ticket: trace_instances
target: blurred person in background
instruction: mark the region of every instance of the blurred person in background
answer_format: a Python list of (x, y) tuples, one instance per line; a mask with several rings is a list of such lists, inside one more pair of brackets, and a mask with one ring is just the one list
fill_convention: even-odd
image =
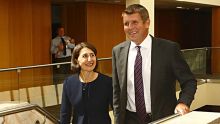
[[(71, 62), (71, 52), (72, 50), (75, 46), (75, 40), (70, 37), (65, 35), (65, 32), (64, 27), (61, 26), (57, 28), (57, 35), (56, 37), (52, 39), (51, 46), (52, 59), (53, 63)], [(63, 64), (58, 66), (54, 66), (53, 68), (54, 76), (54, 82), (55, 84), (60, 83), (62, 83), (64, 79), (67, 75), (71, 73), (71, 68), (70, 64)]]

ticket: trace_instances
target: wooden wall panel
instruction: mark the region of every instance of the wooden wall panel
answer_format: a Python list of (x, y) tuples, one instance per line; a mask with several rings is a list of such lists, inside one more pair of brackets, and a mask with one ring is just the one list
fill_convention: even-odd
[[(91, 43), (96, 47), (98, 52), (97, 57), (100, 58), (111, 57), (112, 55), (112, 48), (119, 43), (124, 41), (125, 39), (125, 35), (123, 29), (123, 24), (121, 14), (124, 9), (125, 9), (125, 5), (110, 4), (94, 3), (87, 3), (87, 41)], [(105, 61), (99, 62), (99, 66), (98, 70), (103, 73), (109, 75), (111, 75), (112, 69), (111, 59), (110, 61)]]
[[(34, 0), (32, 3), (33, 7), (32, 8), (32, 16), (33, 14), (32, 21), (32, 44), (33, 54), (32, 56), (33, 62), (35, 65), (42, 64), (46, 64), (51, 63), (51, 55), (50, 51), (51, 39), (51, 1), (49, 0)], [(33, 74), (35, 82), (34, 81), (34, 86), (44, 85), (51, 84), (52, 82), (52, 80), (50, 80), (51, 75), (52, 67), (45, 67), (37, 69), (33, 69)], [(45, 76), (47, 80), (45, 82)], [(39, 78), (41, 78), (40, 80), (39, 82)]]
[(211, 37), (211, 9), (207, 8), (208, 9), (200, 9), (199, 11), (191, 10), (178, 10), (176, 9), (172, 10), (156, 9), (155, 12), (155, 36), (171, 40), (179, 43), (182, 49), (194, 48), (205, 47), (210, 47)]
[[(24, 0), (18, 1), (14, 0), (10, 0), (9, 11), (9, 32), (8, 36), (10, 36), (9, 40), (10, 44), (10, 59), (9, 64), (10, 62), (10, 67), (14, 67), (23, 66), (33, 65), (32, 54), (33, 51), (32, 50), (31, 44), (32, 40), (31, 36), (32, 24), (32, 15), (31, 11), (32, 5), (31, 0)], [(26, 73), (21, 73), (19, 79), (21, 79), (24, 77), (22, 76), (28, 77), (32, 77), (34, 71), (30, 70)], [(18, 75), (12, 75), (11, 79), (16, 80), (17, 76)], [(21, 87), (23, 87), (22, 84), (23, 83), (19, 83)], [(12, 87), (14, 88), (13, 86), (18, 86), (14, 84), (12, 84)]]
[(112, 48), (117, 44), (125, 40), (125, 35), (123, 29), (123, 25), (121, 16), (121, 12), (125, 9), (125, 5), (110, 4), (94, 3), (87, 3), (87, 41), (90, 42), (95, 45), (98, 51), (98, 57), (111, 57), (112, 53)]
[(86, 16), (87, 12), (86, 11), (86, 2), (73, 2), (75, 3), (64, 4), (65, 10), (63, 11), (65, 16), (65, 21), (64, 25), (66, 30), (67, 35), (75, 39), (76, 43), (83, 42), (87, 41), (87, 35), (86, 28), (87, 30), (86, 19), (87, 19)]
[[(219, 22), (220, 18), (220, 7), (215, 7), (217, 8), (213, 8), (212, 11), (212, 47), (220, 47), (220, 21)], [(220, 50), (219, 48), (217, 49), (213, 49), (212, 52), (212, 62), (211, 60), (212, 66), (212, 73), (215, 74), (219, 74), (220, 72)]]
[(177, 23), (181, 21), (178, 15), (179, 15), (176, 11), (170, 10), (169, 11), (163, 10), (156, 10), (155, 17), (155, 36), (174, 41), (178, 42), (177, 41), (181, 38), (179, 38), (181, 34), (180, 29), (180, 23)]
[[(2, 28), (4, 29), (0, 30), (1, 37), (0, 42), (5, 44), (0, 46), (1, 51), (0, 55), (2, 60), (5, 60), (0, 62), (0, 68), (6, 68), (22, 66), (27, 66), (41, 64), (46, 64), (51, 63), (49, 50), (50, 46), (51, 36), (51, 16), (50, 11), (51, 11), (50, 7), (51, 5), (50, 0), (9, 0), (1, 2), (0, 23)], [(51, 76), (51, 69), (43, 69), (35, 71), (32, 69), (28, 70), (22, 71), (18, 74), (16, 71), (5, 73), (7, 72), (1, 72), (0, 81), (7, 79), (9, 83), (0, 89), (1, 90), (9, 90), (18, 88), (18, 85), (17, 81), (27, 78), (33, 79), (28, 82), (34, 82), (34, 78), (42, 75), (47, 74)], [(32, 83), (24, 83), (20, 82), (19, 87), (28, 87), (33, 86)], [(39, 83), (34, 85), (40, 85)]]
[[(2, 0), (0, 4), (0, 45), (1, 43), (0, 48), (1, 52), (0, 53), (1, 59), (0, 64), (0, 68), (5, 68), (10, 66), (9, 59), (10, 61), (10, 45), (8, 33), (9, 32), (8, 28), (9, 18), (9, 1)], [(0, 72), (0, 90), (1, 92), (3, 88), (2, 87), (10, 88), (10, 85), (7, 85), (11, 83), (12, 82), (7, 80), (11, 78), (11, 72)]]
[(12, 67), (20, 66), (24, 66), (31, 65), (33, 62), (31, 58), (32, 58), (32, 51), (31, 47), (32, 37), (31, 39), (32, 21), (31, 0), (23, 0), (21, 1), (11, 0), (9, 12), (9, 32), (8, 36), (10, 36), (9, 43), (10, 41), (10, 46), (11, 50), (10, 51), (10, 59), (11, 57), (10, 63)]
[(1, 45), (0, 46), (0, 50), (3, 52), (0, 52), (1, 56), (0, 68), (8, 67), (9, 65), (8, 60), (9, 62), (9, 53), (10, 55), (9, 49), (9, 45), (8, 38), (9, 40), (8, 33), (8, 26), (9, 10), (8, 5), (9, 7), (9, 1), (4, 1), (6, 0), (2, 1), (1, 0), (0, 7), (0, 11), (1, 9), (0, 14), (0, 41)]

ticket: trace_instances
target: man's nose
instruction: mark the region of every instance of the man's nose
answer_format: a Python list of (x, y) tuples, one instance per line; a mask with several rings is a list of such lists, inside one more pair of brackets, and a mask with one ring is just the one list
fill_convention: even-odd
[(130, 29), (134, 27), (134, 24), (130, 23), (129, 22), (128, 28)]

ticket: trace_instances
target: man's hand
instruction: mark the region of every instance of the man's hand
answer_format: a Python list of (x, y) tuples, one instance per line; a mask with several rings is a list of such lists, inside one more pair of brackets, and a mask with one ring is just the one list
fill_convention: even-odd
[(57, 47), (58, 49), (58, 51), (63, 51), (64, 47), (62, 42), (60, 43), (59, 43)]
[(179, 103), (176, 107), (175, 109), (175, 113), (178, 113), (182, 115), (189, 113), (190, 111), (189, 107), (183, 103)]
[(75, 44), (75, 39), (71, 38), (73, 39), (70, 39), (70, 43)]

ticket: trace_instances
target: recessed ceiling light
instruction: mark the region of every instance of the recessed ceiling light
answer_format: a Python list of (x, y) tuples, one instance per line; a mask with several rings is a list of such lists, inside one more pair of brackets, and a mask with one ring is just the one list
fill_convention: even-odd
[(201, 9), (199, 8), (194, 8), (194, 10), (198, 10), (197, 11)]
[(179, 6), (175, 7), (178, 9), (183, 9), (183, 7)]

